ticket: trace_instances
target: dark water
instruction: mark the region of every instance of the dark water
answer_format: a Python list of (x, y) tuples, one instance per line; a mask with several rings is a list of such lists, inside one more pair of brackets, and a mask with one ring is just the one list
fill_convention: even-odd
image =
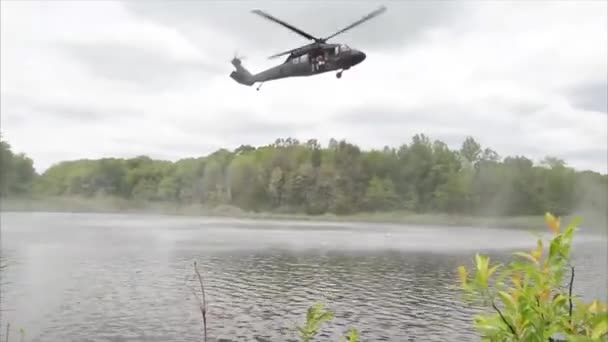
[[(297, 340), (295, 325), (303, 323), (307, 307), (314, 302), (325, 302), (337, 317), (323, 329), (319, 341), (336, 341), (352, 327), (358, 327), (363, 341), (463, 341), (478, 340), (471, 328), (471, 315), (476, 311), (461, 302), (454, 269), (460, 264), (470, 265), (475, 251), (482, 250), (498, 260), (516, 249), (533, 247), (534, 237), (527, 232), (510, 230), (357, 224), (329, 224), (123, 215), (2, 213), (2, 256), (10, 265), (2, 275), (2, 309), (2, 342), (6, 322), (10, 322), (14, 339), (20, 326), (26, 329), (26, 341), (201, 341), (201, 318), (193, 291), (194, 286), (192, 262), (198, 260), (205, 282), (209, 304), (208, 323), (210, 337), (254, 342), (258, 336), (275, 341)], [(579, 235), (574, 249), (577, 272), (575, 291), (587, 298), (606, 298), (606, 237)]]

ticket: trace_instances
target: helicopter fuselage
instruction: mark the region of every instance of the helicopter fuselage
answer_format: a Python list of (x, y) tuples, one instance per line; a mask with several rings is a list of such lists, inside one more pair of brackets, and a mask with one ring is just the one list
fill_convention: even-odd
[(247, 85), (290, 77), (301, 77), (317, 75), (323, 73), (333, 71), (338, 71), (337, 77), (341, 77), (341, 72), (363, 62), (366, 58), (366, 54), (359, 50), (351, 48), (344, 44), (328, 44), (320, 49), (313, 49), (298, 55), (291, 55), (281, 64), (270, 68), (253, 75), (248, 72), (245, 68), (240, 65), (241, 61), (237, 58), (233, 59), (233, 64), (237, 69), (230, 76), (238, 82)]
[(283, 64), (270, 68), (255, 75), (254, 78), (257, 82), (263, 82), (288, 77), (296, 77), (311, 76), (331, 71), (347, 70), (365, 60), (366, 56), (362, 51), (348, 48), (346, 45), (337, 45), (333, 48), (326, 48), (319, 51), (314, 51), (298, 56), (290, 56)]

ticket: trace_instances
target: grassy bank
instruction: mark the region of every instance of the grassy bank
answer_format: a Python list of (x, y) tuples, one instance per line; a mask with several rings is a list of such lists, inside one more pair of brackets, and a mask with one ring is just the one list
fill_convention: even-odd
[[(310, 215), (295, 213), (249, 212), (233, 206), (206, 207), (201, 205), (181, 205), (177, 203), (163, 202), (148, 202), (106, 197), (87, 198), (83, 197), (41, 197), (37, 198), (10, 198), (2, 199), (0, 206), (2, 211), (9, 212), (21, 211), (114, 213), (154, 214), (171, 215), (224, 217), (256, 219), (289, 220), (343, 222), (396, 223), (424, 225), (477, 226), (505, 227), (523, 229), (543, 226), (542, 216), (520, 216), (498, 217), (453, 215), (437, 213), (431, 214), (419, 214), (402, 211), (360, 213), (347, 215), (335, 215), (331, 214), (317, 215)], [(605, 213), (594, 213), (584, 212), (576, 215), (585, 217), (587, 223), (596, 228), (605, 229), (608, 221)]]

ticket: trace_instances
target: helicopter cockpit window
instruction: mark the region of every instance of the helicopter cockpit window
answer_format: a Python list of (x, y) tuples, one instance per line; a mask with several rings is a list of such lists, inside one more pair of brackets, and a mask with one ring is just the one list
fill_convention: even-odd
[(343, 43), (340, 47), (340, 51), (349, 51), (350, 49), (350, 47), (348, 45), (344, 44)]
[(305, 54), (305, 55), (300, 56), (299, 58), (299, 62), (302, 63), (307, 63), (308, 61), (308, 55)]

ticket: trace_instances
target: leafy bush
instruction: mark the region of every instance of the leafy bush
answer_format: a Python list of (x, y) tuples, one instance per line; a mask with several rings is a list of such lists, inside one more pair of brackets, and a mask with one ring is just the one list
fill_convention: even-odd
[[(514, 252), (517, 259), (506, 266), (500, 264), (490, 265), (489, 257), (476, 254), (474, 268), (471, 276), (465, 266), (458, 266), (461, 287), (464, 291), (466, 301), (481, 303), (492, 308), (494, 312), (475, 316), (474, 325), (484, 341), (545, 341), (556, 340), (560, 335), (568, 341), (604, 341), (608, 335), (608, 307), (597, 299), (587, 305), (572, 295), (572, 286), (574, 278), (574, 268), (570, 263), (571, 242), (581, 220), (573, 220), (562, 233), (559, 219), (548, 212), (545, 216), (547, 225), (553, 234), (547, 253), (542, 239), (538, 239), (536, 248), (530, 252)], [(568, 286), (561, 286), (569, 269), (570, 274)]]

